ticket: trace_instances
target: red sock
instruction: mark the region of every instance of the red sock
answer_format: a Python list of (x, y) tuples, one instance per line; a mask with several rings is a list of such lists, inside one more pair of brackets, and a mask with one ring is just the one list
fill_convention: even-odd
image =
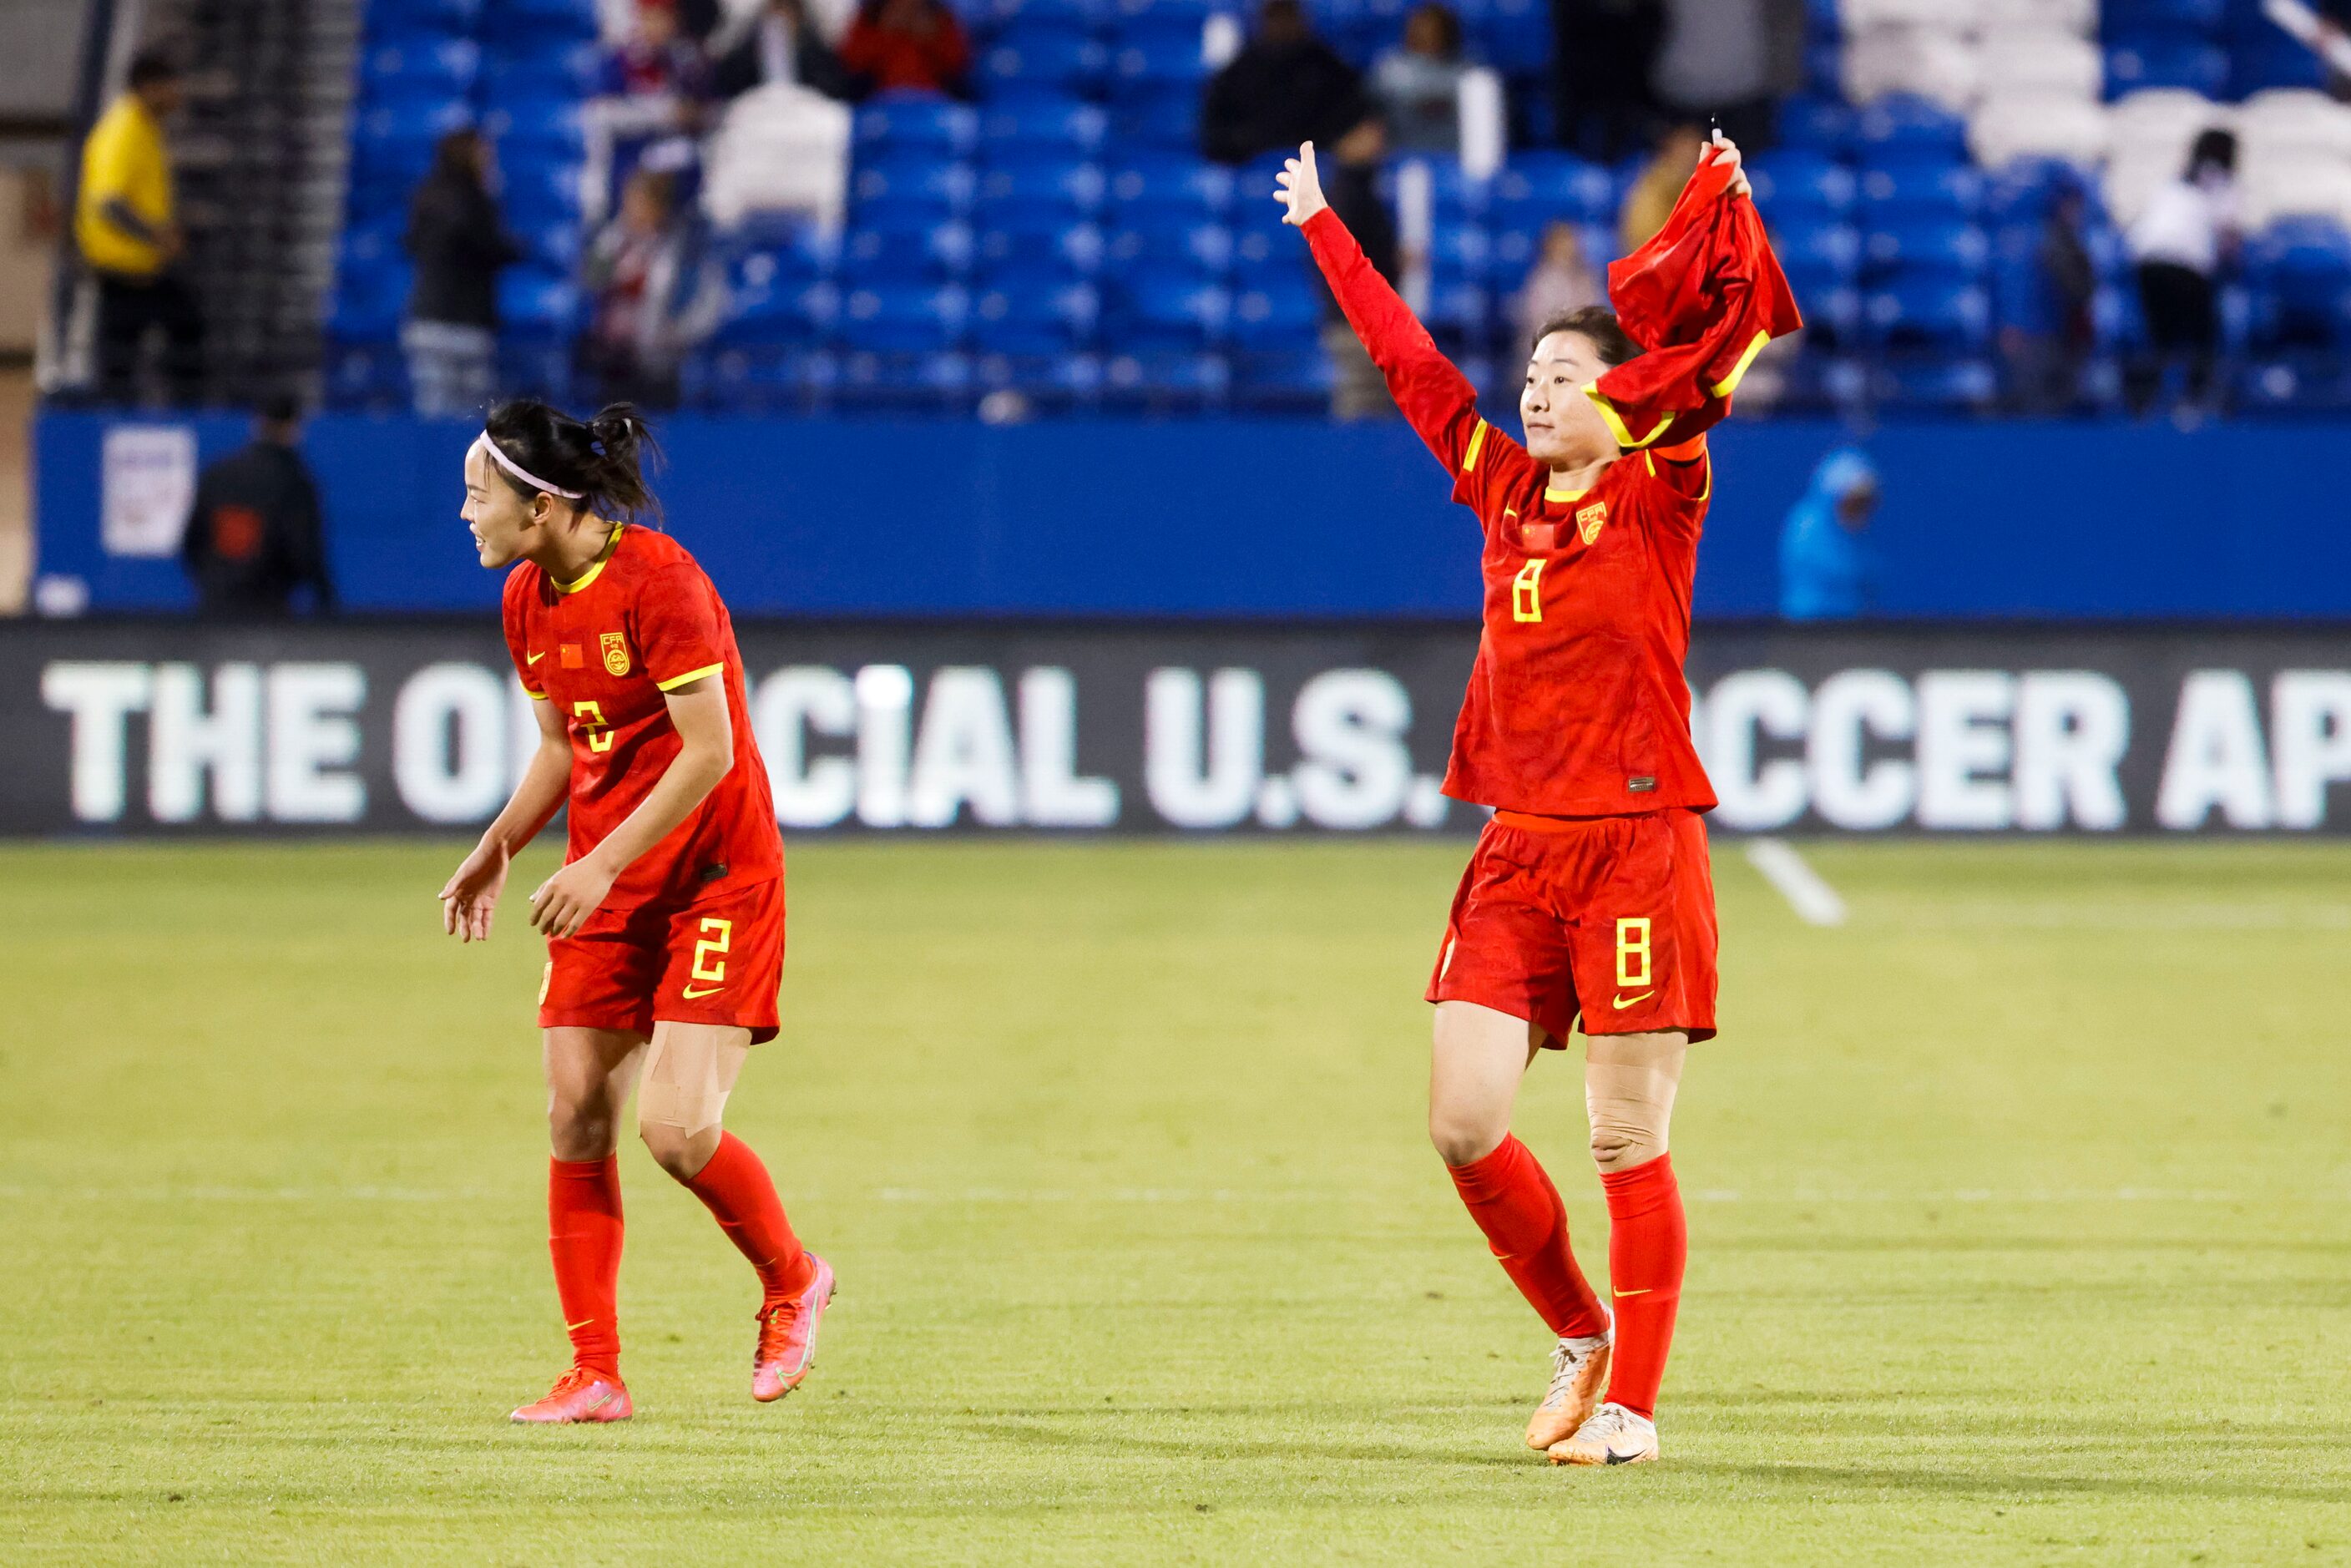
[(1672, 1338), (1687, 1252), (1685, 1216), (1669, 1155), (1662, 1155), (1635, 1167), (1601, 1174), (1611, 1220), (1609, 1253), (1616, 1330), (1607, 1400), (1652, 1418)]
[(1461, 1197), (1508, 1275), (1553, 1333), (1566, 1337), (1597, 1334), (1606, 1323), (1601, 1302), (1576, 1264), (1570, 1243), (1566, 1212), (1554, 1186), (1535, 1156), (1513, 1134), (1487, 1155), (1467, 1166), (1447, 1167)]
[(549, 1246), (563, 1315), (579, 1366), (617, 1378), (620, 1346), (616, 1311), (617, 1279), (622, 1247), (623, 1225), (617, 1157), (580, 1162), (550, 1159), (549, 1183)]
[(723, 1133), (718, 1148), (700, 1173), (685, 1185), (708, 1207), (721, 1228), (752, 1264), (760, 1278), (766, 1301), (770, 1303), (796, 1295), (810, 1284), (815, 1271), (789, 1225), (767, 1169), (756, 1153), (730, 1133)]

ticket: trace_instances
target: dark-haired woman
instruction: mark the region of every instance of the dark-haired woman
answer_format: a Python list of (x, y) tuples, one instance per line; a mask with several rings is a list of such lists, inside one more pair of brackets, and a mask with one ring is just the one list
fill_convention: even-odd
[[(1705, 435), (1761, 340), (1691, 385), (1696, 407), (1635, 430), (1596, 383), (1640, 351), (1610, 310), (1590, 307), (1545, 325), (1534, 340), (1520, 399), (1523, 446), (1479, 418), (1472, 386), (1442, 354), (1323, 201), (1311, 143), (1279, 175), (1277, 193), (1403, 412), (1452, 476), (1454, 500), (1473, 508), (1483, 528), (1484, 627), (1444, 787), (1448, 796), (1496, 809), (1459, 886), (1426, 996), (1436, 1006), (1429, 1131), (1460, 1195), (1510, 1278), (1556, 1336), (1552, 1382), (1527, 1430), (1527, 1443), (1565, 1464), (1623, 1464), (1657, 1458), (1655, 1405), (1676, 1315), (1686, 1250), (1682, 1210), (1667, 1148), (1668, 1119), (1688, 1045), (1716, 1032), (1716, 927), (1702, 812), (1716, 803), (1691, 741), (1684, 674), (1695, 552), (1711, 485)], [(1563, 1046), (1581, 1016), (1592, 1149), (1608, 1200), (1613, 1313), (1577, 1269), (1559, 1195), (1534, 1155), (1509, 1132), (1517, 1087), (1541, 1050)], [(1763, 241), (1750, 213), (1719, 214), (1712, 204), (1747, 199), (1735, 147), (1714, 144), (1669, 232), (1702, 252), (1692, 298)], [(1740, 325), (1714, 298), (1705, 308), (1726, 334)]]
[(402, 335), (415, 413), (426, 418), (478, 416), (489, 402), (494, 387), (497, 323), (496, 281), (500, 271), (521, 257), (521, 247), (507, 232), (488, 185), (489, 145), (476, 131), (464, 128), (444, 135), (436, 145), (433, 167), (413, 194), (403, 245), (413, 264), (413, 287)]
[(622, 1109), (639, 1081), (638, 1129), (657, 1163), (700, 1198), (756, 1269), (762, 1288), (751, 1393), (763, 1403), (787, 1395), (805, 1377), (834, 1276), (796, 1239), (764, 1166), (722, 1123), (723, 1108), (752, 1045), (774, 1037), (785, 925), (782, 849), (765, 769), (748, 720), (744, 667), (725, 604), (685, 549), (641, 521), (653, 506), (639, 467), (647, 437), (630, 408), (616, 404), (585, 423), (528, 400), (497, 407), (465, 457), (464, 513), (486, 569), (507, 569), (503, 622), (513, 664), (530, 697), (542, 740), (510, 800), (441, 893), (445, 930), (465, 941), (486, 939), (512, 856), (568, 804), (566, 864), (529, 896), (529, 920), (548, 939), (549, 957), (538, 997), (553, 1149), (549, 1194), (550, 1251), (575, 1362), (546, 1396), (512, 1413), (517, 1423), (625, 1420), (632, 1408), (620, 1373), (615, 1300), (622, 1228), (615, 1142)]
[(2185, 360), (2187, 385), (2177, 416), (2187, 423), (2201, 417), (2210, 400), (2220, 340), (2216, 277), (2237, 244), (2239, 221), (2235, 172), (2238, 147), (2233, 133), (2215, 127), (2197, 135), (2181, 174), (2156, 189), (2126, 235), (2127, 248), (2134, 263), (2147, 338), (2147, 350), (2130, 366), (2126, 388), (2132, 413), (2142, 416), (2152, 408), (2170, 362)]

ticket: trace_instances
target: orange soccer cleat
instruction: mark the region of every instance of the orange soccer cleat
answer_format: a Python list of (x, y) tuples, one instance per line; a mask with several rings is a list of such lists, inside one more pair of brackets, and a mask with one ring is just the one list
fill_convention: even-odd
[(633, 1410), (628, 1392), (616, 1377), (575, 1365), (560, 1376), (545, 1397), (512, 1411), (510, 1421), (525, 1424), (562, 1424), (618, 1422), (631, 1418)]
[(1592, 1416), (1610, 1368), (1614, 1340), (1613, 1317), (1597, 1335), (1559, 1339), (1553, 1352), (1553, 1375), (1538, 1409), (1530, 1420), (1525, 1439), (1529, 1448), (1543, 1451), (1573, 1436)]
[(825, 1260), (810, 1254), (815, 1271), (810, 1282), (799, 1295), (765, 1306), (758, 1315), (760, 1329), (755, 1354), (752, 1396), (758, 1402), (772, 1402), (789, 1394), (803, 1381), (812, 1365), (813, 1349), (821, 1317), (837, 1287), (833, 1272)]

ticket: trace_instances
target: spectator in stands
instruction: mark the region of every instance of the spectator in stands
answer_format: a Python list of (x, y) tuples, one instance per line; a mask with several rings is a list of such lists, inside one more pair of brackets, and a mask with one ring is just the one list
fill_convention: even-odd
[(966, 97), (972, 56), (969, 41), (955, 14), (937, 0), (865, 0), (842, 41), (840, 60), (868, 91), (925, 91)]
[(1367, 100), (1358, 74), (1314, 33), (1300, 0), (1262, 0), (1253, 37), (1211, 80), (1204, 96), (1201, 118), (1202, 150), (1208, 159), (1237, 166), (1271, 151), (1295, 148), (1302, 140), (1332, 143), (1366, 119)]
[(98, 384), (101, 398), (119, 402), (134, 397), (144, 340), (151, 330), (160, 330), (163, 342), (162, 368), (173, 402), (193, 402), (199, 392), (202, 369), (203, 317), (194, 291), (175, 269), (184, 244), (175, 208), (172, 159), (163, 126), (182, 103), (182, 74), (169, 56), (150, 49), (138, 55), (130, 67), (127, 89), (96, 123), (84, 145), (75, 224), (78, 252), (96, 282)]
[(1857, 448), (1844, 447), (1830, 454), (1817, 467), (1808, 492), (1787, 517), (1780, 544), (1782, 617), (1801, 622), (1857, 618), (1872, 607), (1876, 590), (1876, 562), (1865, 535), (1880, 497), (1877, 474), (1867, 456)]
[(2152, 407), (2171, 361), (2186, 361), (2186, 392), (2176, 415), (2186, 423), (2199, 419), (2212, 392), (2220, 335), (2215, 277), (2237, 243), (2236, 140), (2231, 131), (2215, 128), (2199, 133), (2181, 176), (2158, 188), (2126, 237), (2135, 266), (2149, 348), (2127, 376), (2126, 398), (2134, 413), (2144, 414)]
[(600, 93), (605, 122), (617, 132), (632, 136), (674, 131), (692, 133), (700, 127), (710, 93), (710, 72), (700, 45), (684, 34), (675, 0), (637, 0), (632, 30), (621, 43), (605, 51)]
[(1385, 52), (1374, 66), (1372, 85), (1395, 150), (1406, 153), (1456, 154), (1459, 149), (1458, 89), (1465, 69), (1461, 23), (1456, 14), (1438, 0), (1423, 0), (1406, 17), (1400, 47)]
[(624, 186), (619, 213), (595, 239), (583, 263), (583, 283), (593, 298), (593, 313), (582, 356), (601, 387), (601, 402), (632, 402), (650, 407), (673, 407), (677, 401), (679, 363), (685, 351), (711, 329), (724, 304), (723, 290), (691, 224), (677, 214), (674, 181), (667, 174), (640, 169)]
[[(1323, 182), (1328, 205), (1360, 244), (1367, 261), (1387, 279), (1400, 279), (1400, 254), (1395, 223), (1377, 187), (1381, 165), (1388, 148), (1385, 128), (1377, 117), (1367, 117), (1334, 142)], [(1332, 414), (1341, 422), (1395, 416), (1396, 412), (1382, 374), (1316, 269), (1314, 275), (1325, 302), (1322, 341), (1333, 371)]]
[(403, 245), (413, 264), (413, 285), (401, 339), (410, 374), (414, 412), (428, 418), (471, 416), (485, 410), (495, 389), (498, 273), (524, 254), (506, 231), (498, 208), (487, 187), (489, 145), (477, 131), (464, 129), (445, 134), (436, 146), (433, 167), (413, 195)]
[(2023, 413), (2050, 413), (2072, 409), (2078, 400), (2083, 372), (2095, 339), (2093, 307), (2096, 285), (2095, 268), (2083, 233), (2087, 204), (2082, 187), (2068, 177), (2053, 192), (2034, 250), (2031, 296), (2021, 302), (2020, 318), (2002, 327), (2001, 345), (2011, 367), (2015, 402)]
[(1630, 255), (1661, 229), (1694, 169), (1707, 134), (1697, 126), (1687, 122), (1672, 125), (1659, 137), (1654, 154), (1626, 193), (1620, 208), (1618, 238), (1621, 254)]
[(1769, 147), (1776, 137), (1777, 99), (1797, 90), (1803, 81), (1804, 0), (1665, 0), (1667, 27), (1654, 69), (1653, 87), (1667, 110), (1680, 119), (1712, 123), (1750, 154)]
[(768, 0), (740, 40), (716, 61), (713, 73), (714, 89), (719, 98), (729, 100), (752, 89), (771, 82), (793, 82), (841, 100), (856, 96), (847, 69), (810, 21), (804, 0)]
[(1666, 25), (1664, 0), (1552, 0), (1554, 111), (1560, 142), (1606, 162), (1615, 162), (1649, 140), (1658, 113), (1650, 82)]
[(1514, 316), (1523, 341), (1531, 345), (1541, 325), (1608, 302), (1600, 278), (1586, 256), (1575, 225), (1565, 221), (1554, 221), (1545, 229), (1537, 260), (1530, 270), (1514, 302)]
[(250, 444), (206, 467), (200, 476), (181, 546), (182, 562), (196, 589), (200, 614), (235, 617), (281, 616), (290, 613), (296, 591), (309, 588), (317, 613), (332, 613), (337, 601), (327, 561), (318, 487), (298, 450), (302, 426), (300, 403), (291, 394), (278, 394), (259, 409)]

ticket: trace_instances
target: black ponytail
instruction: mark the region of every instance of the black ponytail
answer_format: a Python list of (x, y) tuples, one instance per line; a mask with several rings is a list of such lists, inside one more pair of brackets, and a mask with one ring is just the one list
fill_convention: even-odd
[[(601, 516), (648, 526), (657, 525), (661, 511), (644, 479), (644, 467), (658, 461), (659, 452), (646, 425), (629, 403), (610, 404), (583, 423), (543, 402), (526, 398), (501, 402), (490, 412), (486, 427), (489, 438), (515, 465), (555, 486), (580, 493), (577, 507)], [(527, 499), (542, 491), (497, 465), (498, 476)]]

